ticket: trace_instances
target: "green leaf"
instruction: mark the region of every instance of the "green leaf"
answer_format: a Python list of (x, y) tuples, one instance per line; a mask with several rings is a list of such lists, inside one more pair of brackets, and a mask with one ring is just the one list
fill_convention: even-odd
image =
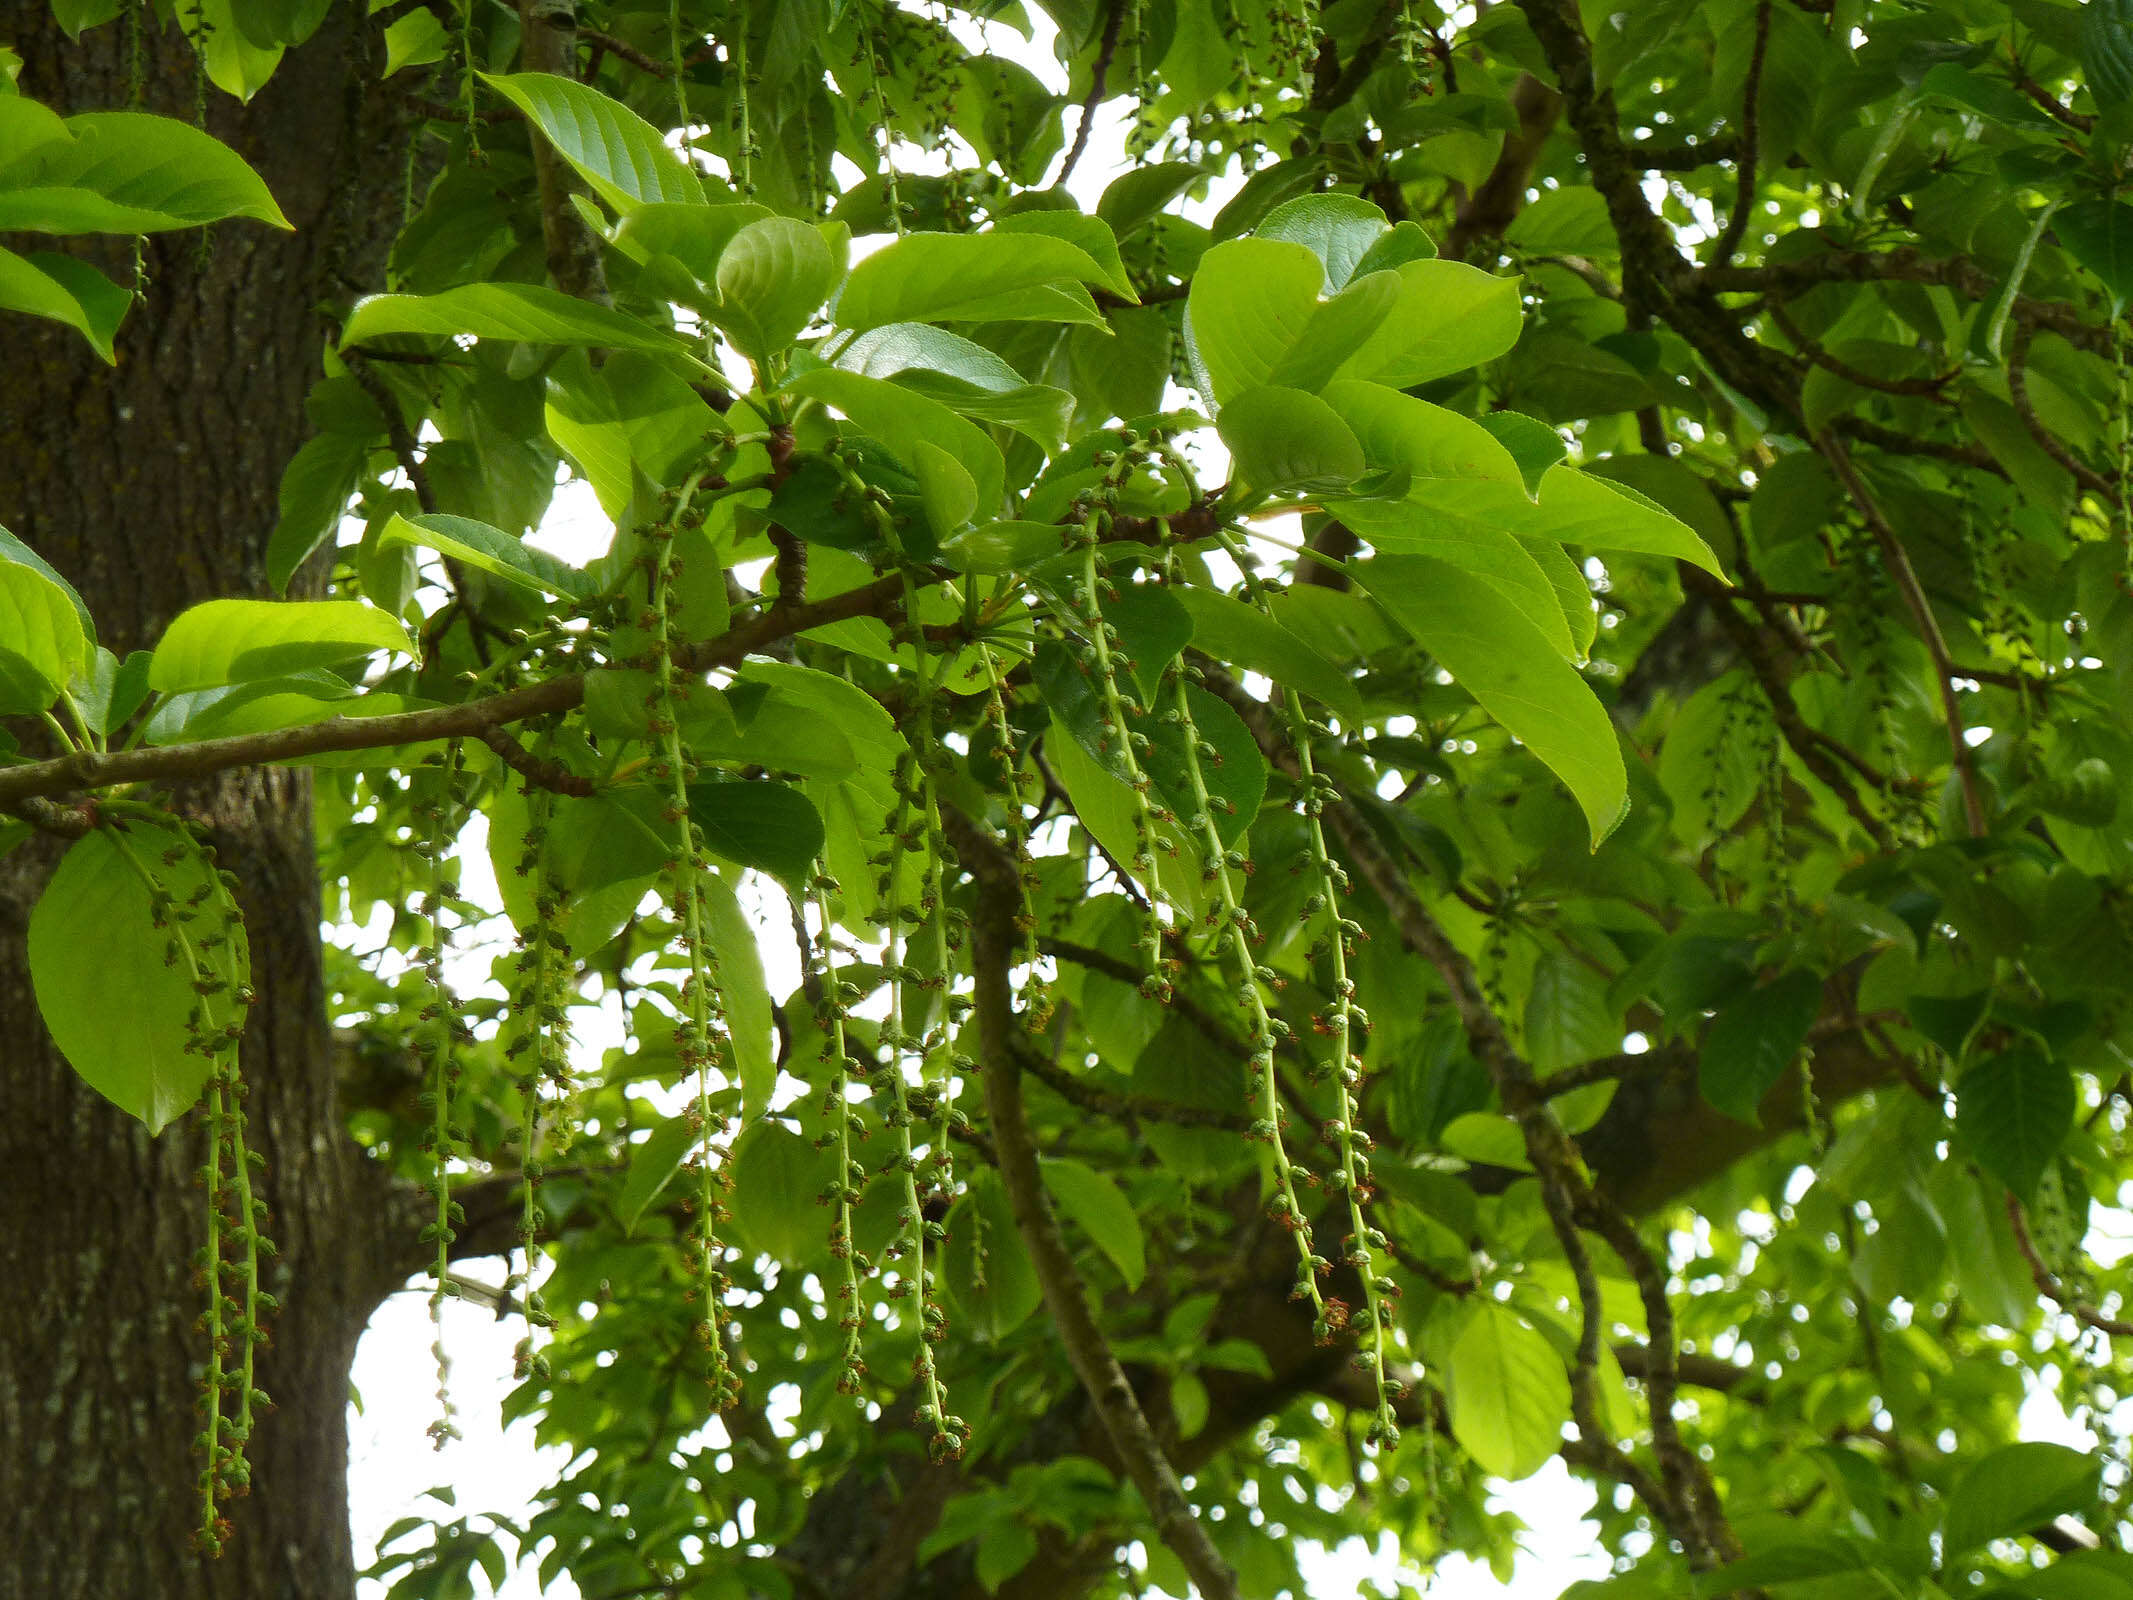
[(1231, 452), (1237, 479), (1255, 493), (1295, 490), (1331, 493), (1344, 488), (1366, 470), (1362, 448), (1334, 408), (1318, 397), (1298, 389), (1262, 385), (1234, 395), (1219, 414), (1218, 431)]
[(2133, 10), (2121, 0), (2090, 0), (2082, 7), (2077, 46), (2085, 80), (2098, 106), (2108, 112), (2133, 102)]
[(1487, 1300), (1479, 1303), (1448, 1353), (1443, 1373), (1452, 1432), (1484, 1472), (1510, 1481), (1529, 1477), (1556, 1454), (1570, 1410), (1570, 1388), (1563, 1361), (1549, 1341), (1505, 1306)]
[(172, 7), (180, 29), (187, 38), (202, 40), (199, 52), (207, 79), (218, 88), (247, 103), (264, 87), (278, 66), (283, 52), (282, 47), (255, 45), (237, 19), (240, 0), (176, 0)]
[[(1214, 658), (1262, 675), (1319, 701), (1348, 724), (1360, 724), (1364, 716), (1361, 698), (1351, 678), (1295, 633), (1248, 603), (1215, 590), (1192, 585), (1177, 585), (1168, 591), (1190, 616), (1195, 643)], [(1055, 544), (1058, 530), (1048, 529)]]
[(1207, 251), (1192, 278), (1185, 327), (1187, 351), (1208, 404), (1219, 407), (1243, 391), (1266, 384), (1278, 362), (1294, 345), (1316, 313), (1323, 268), (1319, 258), (1303, 245), (1285, 241), (1248, 239), (1225, 242)]
[(709, 370), (674, 334), (622, 313), (541, 286), (482, 282), (426, 296), (394, 294), (372, 296), (358, 302), (344, 325), (341, 343), (343, 350), (388, 335), (464, 336), (538, 344), (634, 350), (681, 359), (702, 370)]
[(222, 991), (197, 997), (186, 961), (169, 959), (174, 930), (159, 927), (144, 870), (181, 906), (219, 892), (212, 867), (187, 832), (160, 824), (128, 823), (124, 844), (111, 828), (95, 830), (69, 847), (30, 916), (27, 956), (38, 1005), (56, 1046), (88, 1085), (156, 1134), (197, 1101), (209, 1074), (210, 1060), (191, 1049), (188, 1023), (197, 1002), (205, 1007), (207, 1027), (215, 1031), (244, 1015), (239, 993), (250, 977), (248, 947), (241, 923), (228, 927), (228, 940), (203, 949), (198, 936), (221, 927), (203, 917), (190, 924), (203, 974), (223, 980)]
[[(673, 829), (661, 820), (665, 797), (651, 788), (628, 788), (588, 797), (556, 795), (547, 800), (551, 820), (539, 844), (540, 859), (558, 887), (557, 929), (582, 956), (600, 950), (629, 919), (673, 851)], [(489, 851), (500, 898), (515, 927), (528, 930), (536, 925), (535, 880), (517, 870), (527, 852), (531, 819), (521, 784), (503, 783), (484, 804), (490, 820)]]
[(1599, 628), (1591, 585), (1579, 564), (1564, 547), (1554, 542), (1527, 537), (1518, 539), (1519, 545), (1535, 562), (1553, 589), (1570, 636), (1572, 658), (1580, 663), (1586, 661)]
[(384, 32), (386, 63), (382, 76), (389, 78), (404, 68), (428, 65), (445, 59), (450, 52), (451, 40), (438, 16), (426, 9), (418, 8), (405, 14), (387, 26)]
[(1564, 781), (1586, 814), (1595, 849), (1620, 819), (1627, 803), (1627, 779), (1613, 725), (1593, 693), (1548, 636), (1496, 586), (1453, 563), (1419, 555), (1377, 578), (1370, 562), (1354, 570), (1370, 592), (1490, 714)]
[(1046, 1186), (1059, 1209), (1091, 1238), (1119, 1270), (1129, 1289), (1138, 1289), (1146, 1272), (1145, 1250), (1139, 1217), (1116, 1184), (1108, 1177), (1081, 1162), (1064, 1158), (1042, 1160), (1040, 1169)]
[(702, 285), (715, 285), (718, 262), (735, 235), (749, 224), (775, 215), (767, 208), (750, 202), (719, 205), (684, 203), (647, 203), (627, 212), (614, 227), (611, 241), (624, 256), (644, 264), (659, 256), (671, 256)]
[(2062, 207), (2054, 216), (2052, 226), (2065, 252), (2099, 279), (2110, 294), (2114, 318), (2123, 314), (2129, 302), (2133, 302), (2133, 207), (2114, 199), (2080, 201)]
[[(1492, 587), (1566, 659), (1574, 659), (1578, 653), (1558, 591), (1532, 554), (1512, 536), (1463, 527), (1433, 541), (1430, 559), (1455, 565)], [(1373, 589), (1383, 580), (1410, 586), (1428, 583), (1429, 570), (1412, 565), (1421, 557), (1383, 554), (1369, 564), (1365, 585)]]
[(967, 1191), (950, 1212), (945, 1226), (949, 1236), (940, 1253), (940, 1276), (951, 1311), (962, 1328), (988, 1344), (1004, 1337), (1035, 1311), (1043, 1295), (1033, 1266), (1017, 1231), (1004, 1186), (991, 1167), (973, 1170)]
[(1106, 281), (1107, 270), (1082, 249), (1062, 239), (1036, 234), (908, 234), (854, 266), (834, 307), (835, 321), (843, 329), (860, 332), (898, 322), (1077, 319), (1057, 316), (1058, 307), (1093, 306), (1084, 290), (1077, 297), (1032, 295), (1030, 291)]
[(148, 651), (133, 651), (121, 662), (113, 653), (99, 646), (93, 651), (92, 658), (68, 690), (88, 727), (95, 733), (109, 735), (120, 729), (138, 710), (149, 695), (148, 672), (152, 657)]
[(583, 597), (593, 586), (586, 573), (488, 524), (470, 518), (428, 513), (411, 517), (395, 513), (378, 535), (379, 545), (405, 544), (429, 550), (520, 587), (554, 596)]
[(771, 873), (791, 887), (803, 884), (822, 848), (826, 832), (814, 804), (799, 790), (781, 782), (732, 780), (694, 783), (688, 789), (691, 814), (711, 851), (734, 864)]
[(1563, 948), (1544, 949), (1534, 966), (1524, 1017), (1526, 1052), (1539, 1071), (1548, 1075), (1582, 1061), (1619, 1051), (1624, 1034), (1620, 1013), (1608, 1001), (1608, 979)]
[(949, 536), (970, 522), (978, 506), (978, 491), (974, 480), (955, 457), (927, 440), (916, 441), (912, 466), (919, 486), (921, 503), (937, 539)]
[(792, 1268), (827, 1259), (828, 1212), (819, 1202), (824, 1190), (839, 1180), (835, 1145), (820, 1148), (776, 1119), (767, 1118), (747, 1126), (735, 1142), (725, 1164), (731, 1186), (727, 1198), (739, 1242)]
[(979, 1536), (974, 1567), (975, 1575), (988, 1593), (996, 1593), (1002, 1584), (1029, 1565), (1037, 1556), (1039, 1548), (1037, 1535), (1029, 1525), (1015, 1517), (991, 1521)]
[(116, 364), (114, 341), (118, 327), (133, 298), (96, 270), (70, 257), (42, 251), (26, 257), (0, 248), (0, 310), (19, 311), (57, 321), (77, 330), (106, 363)]
[(654, 1129), (649, 1138), (632, 1146), (623, 1188), (615, 1206), (625, 1234), (633, 1234), (646, 1211), (663, 1192), (693, 1150), (702, 1145), (703, 1124), (685, 1115), (669, 1118)]
[(480, 76), (529, 118), (557, 151), (604, 201), (624, 214), (645, 203), (703, 205), (703, 186), (693, 171), (669, 148), (657, 130), (620, 103), (594, 89), (561, 76), (539, 73), (485, 75)]
[(1730, 1596), (1762, 1587), (1805, 1582), (1867, 1571), (1875, 1565), (1873, 1547), (1865, 1541), (1836, 1533), (1793, 1534), (1762, 1545), (1748, 1556), (1700, 1577), (1695, 1591), (1701, 1596)]
[(292, 577), (315, 550), (335, 536), (367, 463), (371, 441), (357, 434), (329, 430), (316, 435), (299, 449), (284, 470), (279, 488), (279, 518), (268, 543), (266, 562), (268, 581), (277, 592), (285, 592)]
[(994, 351), (960, 335), (922, 323), (905, 322), (882, 325), (841, 344), (833, 364), (871, 378), (890, 379), (914, 370), (936, 373), (994, 393), (1007, 393), (1026, 386), (1021, 374)]
[(1822, 980), (1812, 972), (1793, 970), (1730, 1001), (1718, 1013), (1704, 1036), (1700, 1058), (1700, 1083), (1705, 1100), (1739, 1122), (1760, 1127), (1759, 1105), (1798, 1055), (1821, 1008)]
[(50, 707), (87, 660), (89, 644), (68, 589), (34, 567), (14, 560), (0, 560), (0, 714), (38, 713)]
[(716, 284), (720, 298), (718, 320), (742, 353), (758, 363), (789, 346), (810, 321), (835, 283), (837, 266), (818, 228), (791, 218), (773, 217), (749, 223), (737, 232), (717, 261)]
[(999, 448), (978, 428), (935, 401), (926, 399), (899, 385), (834, 369), (820, 369), (797, 376), (786, 388), (789, 393), (819, 400), (839, 411), (859, 429), (875, 438), (907, 466), (915, 468), (918, 443), (925, 442), (945, 451), (963, 466), (978, 487), (977, 512), (989, 516), (1002, 500), (1007, 471)]
[(1355, 196), (1328, 193), (1303, 196), (1273, 208), (1253, 232), (1256, 238), (1288, 241), (1304, 245), (1324, 264), (1323, 291), (1331, 296), (1356, 277), (1358, 265), (1391, 228), (1383, 212), (1375, 204)]
[(1520, 337), (1522, 314), (1517, 279), (1495, 277), (1462, 263), (1427, 258), (1400, 266), (1401, 296), (1368, 344), (1343, 363), (1338, 376), (1373, 380), (1396, 389), (1410, 387), (1482, 364), (1508, 352)]
[(385, 649), (412, 657), (415, 645), (399, 622), (382, 610), (354, 601), (283, 602), (221, 599), (190, 607), (174, 619), (155, 648), (149, 681), (155, 690), (168, 693), (280, 676), (312, 668), (341, 666)]
[(1699, 688), (1679, 710), (1660, 750), (1657, 777), (1673, 806), (1673, 830), (1687, 845), (1700, 850), (1714, 837), (1733, 829), (1759, 792), (1762, 762), (1773, 734), (1766, 705), (1741, 671), (1732, 671)]
[(1976, 1462), (1961, 1476), (1949, 1496), (1943, 1538), (1945, 1550), (1951, 1555), (1979, 1547), (1995, 1539), (2025, 1535), (2057, 1516), (2086, 1510), (2096, 1498), (2101, 1460), (2061, 1445), (2027, 1441), (2001, 1447)]
[[(37, 144), (13, 160), (0, 161), (0, 194), (8, 190), (84, 190), (119, 208), (117, 231), (157, 231), (237, 218), (254, 219), (285, 230), (292, 227), (257, 174), (234, 150), (205, 132), (177, 119), (136, 112), (89, 112), (66, 119), (67, 140)], [(21, 221), (5, 221), (0, 227), (26, 226)]]
[(1004, 215), (995, 221), (991, 230), (994, 235), (1034, 234), (1064, 240), (1082, 252), (1103, 271), (1102, 286), (1121, 299), (1137, 303), (1138, 298), (1122, 260), (1111, 226), (1099, 217), (1063, 210), (1034, 210)]
[(1377, 383), (1343, 379), (1327, 383), (1321, 394), (1355, 433), (1371, 468), (1405, 469), (1416, 483), (1425, 485), (1436, 479), (1478, 480), (1517, 486), (1523, 482), (1517, 460), (1494, 434), (1471, 419)]
[(31, 568), (55, 585), (66, 595), (80, 622), (84, 637), (92, 642), (96, 636), (93, 620), (85, 603), (70, 583), (55, 569), (25, 543), (4, 527), (0, 527), (0, 563), (18, 564)]
[(52, 7), (54, 16), (72, 40), (77, 42), (84, 31), (115, 19), (120, 12), (120, 0), (55, 0)]
[(2040, 1179), (2074, 1124), (2078, 1095), (2068, 1067), (2050, 1058), (2039, 1045), (2024, 1041), (1979, 1061), (1963, 1073), (1956, 1086), (1956, 1131), (1982, 1167), (2025, 1203), (2034, 1197)]
[(1466, 478), (1433, 478), (1416, 482), (1406, 502), (1344, 502), (1327, 507), (1385, 552), (1430, 551), (1435, 540), (1454, 530), (1508, 531), (1523, 537), (1547, 539), (1592, 550), (1612, 550), (1684, 559), (1722, 576), (1716, 555), (1688, 525), (1628, 487), (1558, 465), (1542, 477), (1539, 504), (1531, 502), (1517, 483)]
[(715, 979), (724, 1015), (745, 1116), (755, 1116), (767, 1108), (777, 1076), (774, 1011), (763, 971), (755, 922), (742, 907), (731, 884), (717, 874), (699, 873), (706, 939), (715, 968)]
[(1324, 387), (1343, 363), (1374, 336), (1400, 297), (1400, 283), (1395, 272), (1375, 272), (1357, 280), (1330, 299), (1318, 305), (1289, 349), (1274, 363), (1268, 382), (1315, 393)]
[[(1198, 756), (1199, 779), (1209, 795), (1216, 832), (1225, 846), (1235, 846), (1255, 820), (1265, 796), (1268, 772), (1258, 744), (1235, 710), (1226, 702), (1199, 688), (1187, 686), (1185, 696), (1199, 741), (1213, 747), (1213, 756)], [(1148, 774), (1180, 817), (1190, 819), (1198, 809), (1191, 782), (1184, 726), (1161, 719), (1154, 726), (1146, 762)]]
[(998, 575), (1019, 571), (1040, 560), (1060, 553), (1062, 529), (1056, 524), (1000, 520), (969, 530), (943, 542), (937, 558), (945, 566), (957, 572)]
[(1515, 411), (1501, 410), (1488, 413), (1478, 419), (1478, 424), (1500, 442), (1516, 461), (1528, 493), (1536, 495), (1546, 472), (1565, 458), (1567, 448), (1561, 436), (1555, 429), (1536, 419)]
[(1195, 1372), (1178, 1372), (1170, 1381), (1170, 1402), (1180, 1438), (1194, 1439), (1204, 1430), (1210, 1414), (1211, 1402), (1205, 1383)]
[(1504, 241), (1528, 255), (1569, 255), (1605, 260), (1617, 255), (1619, 247), (1604, 198), (1596, 188), (1583, 185), (1570, 185), (1547, 191), (1521, 210), (1504, 232)]

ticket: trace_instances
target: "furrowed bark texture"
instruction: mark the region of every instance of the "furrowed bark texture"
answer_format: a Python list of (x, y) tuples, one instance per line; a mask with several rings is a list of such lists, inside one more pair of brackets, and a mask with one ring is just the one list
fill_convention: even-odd
[[(263, 1190), (280, 1254), (265, 1285), (284, 1299), (260, 1380), (278, 1406), (255, 1429), (253, 1496), (228, 1508), (236, 1536), (219, 1562), (193, 1555), (188, 1539), (198, 1513), (195, 1382), (204, 1351), (192, 1262), (205, 1228), (194, 1174), (206, 1147), (192, 1117), (154, 1137), (81, 1084), (50, 1045), (33, 999), (24, 940), (31, 909), (59, 851), (43, 838), (0, 861), (0, 1025), (4, 1025), (8, 1113), (0, 1119), (0, 1265), (8, 1333), (0, 1342), (0, 1600), (218, 1600), (348, 1596), (354, 1591), (346, 1499), (348, 1368), (358, 1335), (387, 1288), (372, 1180), (339, 1120), (324, 1009), (309, 777), (286, 770), (229, 774), (179, 790), (177, 804), (208, 824), (223, 863), (238, 873), (260, 1000), (242, 1049), (254, 1143), (268, 1160)], [(147, 300), (127, 317), (117, 368), (104, 366), (71, 330), (19, 315), (0, 316), (0, 519), (81, 589), (110, 649), (142, 648), (185, 606), (220, 595), (259, 594), (281, 470), (307, 433), (303, 405), (325, 331), (319, 310), (380, 279), (384, 249), (398, 220), (405, 132), (382, 99), (360, 8), (337, 6), (319, 37), (295, 52), (249, 107), (212, 94), (208, 125), (256, 166), (297, 228), (293, 234), (241, 223), (153, 242)], [(67, 41), (40, 3), (10, 7), (8, 39), (27, 61), (22, 90), (63, 112), (125, 107), (129, 99), (122, 23)], [(189, 118), (195, 97), (190, 51), (145, 8), (146, 109)], [(123, 241), (83, 247), (123, 282), (130, 254)]]

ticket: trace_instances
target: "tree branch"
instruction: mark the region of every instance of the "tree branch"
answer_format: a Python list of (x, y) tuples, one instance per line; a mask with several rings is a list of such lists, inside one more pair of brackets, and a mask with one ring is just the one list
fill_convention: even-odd
[(2121, 489), (2112, 480), (2080, 460), (2037, 416), (2027, 388), (2026, 375), (2029, 351), (2037, 330), (2027, 325), (2017, 325), (2009, 352), (2007, 374), (2011, 403), (2023, 425), (2040, 447), (2085, 489), (2114, 506), (2120, 503)]
[(1074, 140), (1053, 183), (1054, 188), (1064, 185), (1087, 150), (1096, 114), (1105, 94), (1109, 69), (1115, 56), (1128, 6), (1127, 0), (1111, 0), (1092, 70), (1089, 90), (1082, 102)]
[[(194, 780), (236, 767), (291, 763), (322, 754), (395, 747), (463, 736), (482, 737), (485, 730), (576, 707), (584, 700), (586, 673), (567, 673), (526, 687), (454, 705), (373, 717), (340, 716), (296, 727), (211, 740), (106, 753), (85, 752), (0, 770), (0, 810), (15, 810), (26, 799), (137, 782), (164, 783)], [(714, 638), (674, 651), (675, 664), (691, 674), (736, 664), (773, 642), (830, 622), (889, 613), (902, 604), (903, 579), (891, 575), (816, 603), (795, 607), (776, 606)]]
[(1731, 261), (1743, 240), (1756, 197), (1759, 155), (1759, 97), (1771, 26), (1772, 0), (1761, 0), (1756, 13), (1755, 32), (1743, 92), (1737, 167), (1736, 197), (1723, 230), (1715, 244), (1710, 264), (1723, 266)]
[(2044, 1261), (2028, 1228), (2023, 1207), (2015, 1194), (2010, 1190), (2006, 1196), (2006, 1209), (2017, 1245), (2028, 1264), (2038, 1291), (2085, 1326), (2115, 1337), (2133, 1337), (2133, 1322), (2110, 1317), (2072, 1295)]
[[(547, 264), (550, 274), (563, 292), (603, 305), (611, 305), (599, 244), (570, 201), (576, 183), (569, 168), (537, 128), (531, 135)], [(576, 0), (518, 0), (523, 36), (521, 55), (524, 70), (576, 79)]]
[(1089, 1309), (1087, 1291), (1050, 1208), (1022, 1100), (1010, 974), (1016, 951), (1021, 882), (1015, 861), (952, 805), (942, 805), (943, 821), (978, 891), (971, 927), (975, 1007), (988, 1112), (1010, 1205), (1071, 1364), (1166, 1544), (1174, 1551), (1206, 1600), (1238, 1600), (1237, 1579), (1189, 1508), (1176, 1473), (1152, 1431), (1136, 1395)]

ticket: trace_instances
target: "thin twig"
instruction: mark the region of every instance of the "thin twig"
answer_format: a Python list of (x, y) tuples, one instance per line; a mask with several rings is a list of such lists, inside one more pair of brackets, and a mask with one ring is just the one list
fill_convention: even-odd
[(672, 77), (672, 67), (612, 34), (580, 24), (576, 30), (578, 39), (592, 44), (645, 72), (661, 79)]
[(1054, 188), (1064, 185), (1088, 148), (1095, 118), (1106, 91), (1108, 74), (1118, 45), (1129, 0), (1111, 0), (1104, 28), (1093, 65), (1089, 91), (1082, 102), (1074, 140), (1054, 181)]
[(2113, 504), (2117, 502), (2117, 487), (2111, 479), (2082, 462), (2037, 416), (2027, 388), (2027, 361), (2036, 330), (2018, 324), (2010, 348), (2007, 375), (2011, 403), (2023, 425), (2038, 445), (2075, 479), (2082, 488)]
[(2022, 1204), (2010, 1190), (2006, 1196), (2006, 1209), (2017, 1245), (2029, 1266), (2038, 1291), (2083, 1325), (2114, 1337), (2133, 1337), (2133, 1322), (2113, 1318), (2071, 1295), (2063, 1283), (2044, 1261), (2029, 1230)]

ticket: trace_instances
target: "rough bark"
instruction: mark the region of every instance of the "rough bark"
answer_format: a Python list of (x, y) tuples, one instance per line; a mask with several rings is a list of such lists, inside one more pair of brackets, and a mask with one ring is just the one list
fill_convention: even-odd
[[(220, 1562), (202, 1562), (188, 1546), (197, 1511), (195, 1379), (203, 1353), (191, 1260), (205, 1225), (193, 1177), (205, 1140), (190, 1118), (156, 1138), (81, 1085), (49, 1045), (35, 1007), (25, 962), (25, 923), (59, 849), (41, 840), (0, 861), (0, 1019), (6, 1027), (8, 1112), (0, 1126), (0, 1273), (9, 1306), (0, 1360), (0, 1589), (3, 1600), (349, 1596), (353, 1583), (346, 1495), (348, 1369), (358, 1335), (385, 1289), (372, 1175), (341, 1129), (326, 1028), (308, 775), (274, 771), (229, 775), (183, 789), (177, 804), (209, 824), (222, 860), (239, 874), (260, 1000), (243, 1047), (254, 1139), (268, 1161), (264, 1187), (280, 1252), (267, 1285), (285, 1301), (260, 1378), (278, 1404), (254, 1436), (255, 1494), (229, 1509), (237, 1534)], [(106, 645), (122, 654), (151, 642), (177, 610), (217, 595), (259, 593), (281, 469), (305, 434), (303, 397), (318, 368), (322, 307), (346, 300), (348, 283), (377, 279), (397, 215), (405, 132), (381, 98), (360, 8), (342, 7), (248, 107), (214, 94), (209, 125), (260, 170), (297, 229), (289, 235), (247, 223), (157, 240), (148, 251), (149, 288), (121, 334), (119, 365), (106, 368), (70, 330), (19, 316), (0, 317), (0, 518), (83, 591)], [(41, 5), (20, 5), (11, 16), (27, 92), (64, 112), (124, 106), (128, 96), (121, 24), (67, 42)], [(174, 31), (150, 32), (147, 108), (187, 117), (195, 99), (191, 58)], [(123, 278), (129, 252), (102, 244), (83, 248)]]

